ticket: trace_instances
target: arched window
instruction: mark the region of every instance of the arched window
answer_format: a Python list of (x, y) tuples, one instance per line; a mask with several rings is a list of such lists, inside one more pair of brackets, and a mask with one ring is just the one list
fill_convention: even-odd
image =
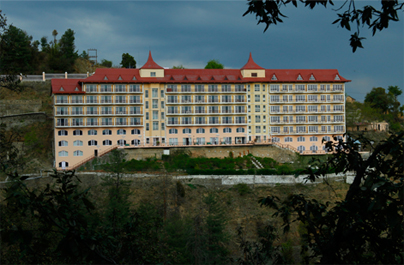
[(272, 142), (280, 142), (280, 138), (278, 137), (273, 137), (272, 140)]
[(112, 135), (112, 131), (108, 129), (104, 129), (106, 130), (103, 130), (103, 135)]
[(223, 133), (231, 133), (232, 132), (231, 128), (227, 127), (223, 129)]
[(310, 150), (314, 152), (318, 150), (318, 147), (314, 145), (312, 146), (310, 146)]
[(73, 142), (73, 146), (83, 146), (83, 141), (79, 140), (77, 140)]
[(140, 130), (138, 129), (132, 129), (131, 132), (132, 135), (139, 135), (140, 134)]
[(140, 140), (139, 139), (135, 139), (131, 141), (131, 144), (135, 146), (139, 146), (140, 144)]
[(183, 134), (191, 134), (191, 129), (189, 128), (184, 128), (183, 130)]
[(67, 136), (68, 135), (68, 131), (64, 130), (59, 130), (58, 132), (58, 136)]
[(244, 133), (245, 131), (246, 130), (242, 127), (240, 127), (236, 129), (236, 132), (239, 133)]
[(110, 140), (104, 140), (103, 143), (104, 146), (108, 146), (112, 145), (112, 141)]
[(315, 136), (311, 136), (313, 137), (310, 137), (310, 141), (313, 142), (319, 141), (317, 140), (319, 139)]
[(122, 129), (119, 129), (117, 132), (118, 135), (126, 135), (126, 130)]
[(77, 150), (73, 152), (73, 156), (83, 156), (83, 151)]
[(328, 141), (326, 142), (330, 141), (330, 137), (328, 136), (324, 136), (323, 139), (323, 141)]
[(66, 151), (60, 151), (59, 153), (58, 151), (58, 156), (61, 157), (67, 157), (68, 156), (68, 152)]
[(174, 128), (169, 130), (169, 134), (177, 134), (178, 132), (178, 130)]
[(210, 131), (210, 133), (218, 133), (218, 129), (216, 128), (211, 128)]
[(83, 134), (82, 130), (74, 130), (73, 133), (73, 135), (77, 136), (82, 135), (83, 135)]
[(297, 149), (300, 153), (301, 152), (305, 151), (305, 147), (303, 146), (298, 146)]
[(63, 163), (65, 163), (65, 167), (68, 167), (69, 165), (69, 163), (64, 161), (60, 162), (59, 163), (59, 167), (62, 167), (63, 165)]
[(339, 135), (335, 137), (338, 139), (336, 140), (343, 140), (343, 137)]
[(92, 129), (88, 131), (88, 135), (97, 135), (97, 131), (93, 129)]
[(58, 142), (58, 146), (68, 146), (68, 142), (64, 140)]
[(284, 140), (286, 142), (293, 142), (293, 138), (291, 137), (285, 137)]
[(305, 142), (305, 137), (301, 136), (300, 135), (297, 139), (298, 142)]
[(89, 146), (93, 146), (97, 145), (97, 141), (95, 140), (92, 140), (88, 141), (88, 143)]
[(203, 128), (198, 128), (196, 131), (196, 133), (205, 133), (205, 129)]
[(126, 140), (121, 139), (117, 141), (118, 145), (122, 146), (126, 145)]

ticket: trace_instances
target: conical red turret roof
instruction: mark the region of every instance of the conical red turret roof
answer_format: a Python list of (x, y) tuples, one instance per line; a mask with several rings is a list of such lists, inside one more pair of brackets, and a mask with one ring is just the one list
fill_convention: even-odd
[(160, 66), (156, 63), (154, 61), (151, 54), (151, 51), (149, 51), (149, 56), (147, 62), (140, 68), (143, 69), (164, 69), (164, 68)]
[(252, 58), (252, 55), (250, 51), (250, 53), (249, 58), (247, 63), (241, 68), (241, 70), (246, 69), (264, 69), (264, 68), (256, 64)]

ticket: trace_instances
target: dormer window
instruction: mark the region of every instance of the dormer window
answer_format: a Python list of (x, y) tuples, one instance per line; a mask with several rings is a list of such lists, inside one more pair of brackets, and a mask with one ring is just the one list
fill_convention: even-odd
[(152, 77), (156, 77), (156, 72), (150, 72), (150, 76)]
[(252, 78), (253, 77), (257, 77), (257, 73), (251, 73)]

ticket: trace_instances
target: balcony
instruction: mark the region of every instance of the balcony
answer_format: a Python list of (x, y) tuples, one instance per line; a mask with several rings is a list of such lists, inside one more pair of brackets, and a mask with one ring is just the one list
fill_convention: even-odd
[(129, 102), (131, 104), (141, 104), (142, 103), (141, 99), (130, 99)]
[(57, 99), (56, 102), (56, 104), (68, 104), (69, 102), (69, 100), (68, 99), (62, 100), (61, 99)]

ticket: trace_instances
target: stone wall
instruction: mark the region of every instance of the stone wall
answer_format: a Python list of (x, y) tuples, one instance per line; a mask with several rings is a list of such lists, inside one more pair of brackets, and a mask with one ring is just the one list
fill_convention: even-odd
[(42, 106), (42, 101), (40, 100), (0, 100), (0, 116), (11, 115), (28, 113), (33, 112), (39, 112)]
[(6, 124), (7, 128), (18, 127), (22, 127), (31, 124), (39, 122), (45, 122), (48, 117), (44, 112), (40, 112), (36, 113), (30, 113), (14, 115), (9, 115), (0, 117), (0, 123), (4, 123)]
[(177, 151), (182, 150), (189, 152), (191, 156), (196, 157), (202, 156), (203, 157), (211, 158), (215, 157), (220, 158), (229, 157), (230, 152), (232, 152), (234, 157), (242, 156), (246, 155), (251, 154), (258, 157), (269, 157), (281, 163), (294, 161), (296, 158), (296, 154), (292, 151), (280, 148), (276, 146), (272, 145), (250, 145), (248, 146), (222, 146), (200, 147), (196, 147), (190, 146), (190, 147), (152, 148), (132, 148), (134, 149), (126, 148), (124, 149), (127, 155), (126, 157), (128, 161), (132, 159), (142, 160), (148, 157), (154, 157), (161, 159), (164, 150), (169, 149), (171, 154)]

